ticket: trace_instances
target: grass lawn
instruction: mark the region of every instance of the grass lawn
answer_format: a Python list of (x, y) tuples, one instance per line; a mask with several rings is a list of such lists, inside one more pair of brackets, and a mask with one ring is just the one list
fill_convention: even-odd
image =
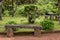
[[(0, 21), (0, 32), (5, 32), (5, 30), (4, 26), (7, 22), (12, 20), (16, 22), (18, 24), (28, 24), (28, 22), (27, 18), (21, 17), (3, 17), (3, 19), (4, 20)], [(41, 16), (37, 19), (36, 20), (34, 24), (36, 25), (40, 25), (40, 22), (44, 20), (44, 16)], [(60, 30), (60, 26), (58, 21), (53, 21), (54, 23), (54, 30)], [(35, 30), (31, 29), (27, 29), (21, 28), (23, 29), (18, 28), (18, 29), (19, 30), (15, 32), (20, 32), (18, 31), (22, 32), (30, 32), (31, 30), (31, 32)]]

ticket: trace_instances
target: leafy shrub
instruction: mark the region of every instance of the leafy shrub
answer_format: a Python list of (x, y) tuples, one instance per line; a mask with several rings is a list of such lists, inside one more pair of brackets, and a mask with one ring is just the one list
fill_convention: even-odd
[(5, 24), (18, 24), (14, 21), (9, 21)]
[(28, 17), (28, 19), (29, 23), (33, 24), (35, 21), (35, 19), (39, 17), (38, 8), (36, 5), (27, 5), (29, 6), (25, 6), (24, 11), (25, 11), (23, 15), (26, 17)]
[(25, 17), (28, 19), (28, 22), (33, 24), (35, 21), (35, 19), (39, 17), (40, 13), (38, 13), (38, 7), (35, 5), (24, 5), (26, 6), (22, 6), (18, 7), (18, 8), (15, 15), (17, 15)]
[[(9, 21), (5, 24), (9, 24), (13, 25), (18, 24), (14, 21)], [(18, 29), (15, 28), (11, 28), (15, 31)]]
[(17, 7), (17, 9), (15, 13), (15, 16), (21, 16), (23, 14), (24, 10), (24, 6), (20, 5), (21, 6)]
[(54, 23), (50, 20), (45, 20), (41, 22), (41, 23), (43, 30), (53, 30), (54, 28)]

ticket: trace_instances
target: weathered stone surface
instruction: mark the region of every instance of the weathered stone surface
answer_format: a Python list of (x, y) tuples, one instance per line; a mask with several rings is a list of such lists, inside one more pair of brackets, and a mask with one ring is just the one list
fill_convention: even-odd
[(50, 20), (54, 20), (54, 15), (50, 15)]
[(14, 35), (13, 32), (12, 28), (32, 28), (36, 31), (34, 31), (34, 36), (40, 36), (41, 34), (41, 26), (33, 25), (8, 25), (4, 26), (7, 28), (7, 35), (8, 37), (12, 37)]
[(60, 23), (60, 16), (58, 17), (59, 21), (59, 25)]
[(0, 0), (1, 3), (2, 0)]
[(39, 29), (35, 28), (34, 31), (34, 36), (36, 36), (40, 37), (41, 35), (41, 30), (38, 28)]
[(14, 33), (13, 35), (13, 31), (12, 28), (7, 28), (7, 37), (13, 37)]
[(58, 18), (59, 14), (55, 14), (54, 13), (46, 15), (45, 14), (45, 19), (56, 20), (60, 20)]
[(45, 15), (45, 19), (48, 19), (48, 15)]

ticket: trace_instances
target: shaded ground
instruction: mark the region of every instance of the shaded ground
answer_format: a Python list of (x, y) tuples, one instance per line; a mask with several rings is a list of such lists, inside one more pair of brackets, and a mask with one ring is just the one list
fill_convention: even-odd
[(14, 35), (16, 36), (9, 38), (5, 36), (7, 35), (0, 35), (0, 40), (60, 40), (60, 33), (50, 33), (46, 34), (42, 34), (41, 37), (35, 37), (32, 35), (27, 35), (29, 36), (23, 35), (24, 36), (16, 35), (18, 36)]

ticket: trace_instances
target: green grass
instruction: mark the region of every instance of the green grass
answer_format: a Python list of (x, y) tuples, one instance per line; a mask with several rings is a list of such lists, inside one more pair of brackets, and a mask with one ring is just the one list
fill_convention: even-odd
[(12, 20), (16, 22), (17, 24), (21, 24), (27, 22), (27, 19), (23, 17), (24, 18), (20, 17), (3, 17), (3, 19), (4, 20), (0, 21), (0, 26), (4, 26), (8, 21), (12, 21)]
[[(12, 20), (16, 22), (18, 24), (29, 24), (27, 18), (21, 17), (3, 17), (3, 19), (4, 20), (0, 21), (0, 32), (6, 32), (5, 28), (4, 27), (4, 26), (7, 22)], [(40, 22), (44, 20), (44, 16), (39, 16), (41, 17), (37, 18), (34, 24), (36, 25), (40, 25)], [(54, 30), (60, 30), (60, 26), (58, 21), (53, 21), (54, 23)], [(21, 32), (31, 32), (35, 30), (31, 29), (26, 29), (22, 28), (21, 30), (19, 27), (18, 31), (15, 31), (18, 32), (20, 31)]]
[(60, 28), (59, 21), (54, 21), (54, 30), (60, 30)]

